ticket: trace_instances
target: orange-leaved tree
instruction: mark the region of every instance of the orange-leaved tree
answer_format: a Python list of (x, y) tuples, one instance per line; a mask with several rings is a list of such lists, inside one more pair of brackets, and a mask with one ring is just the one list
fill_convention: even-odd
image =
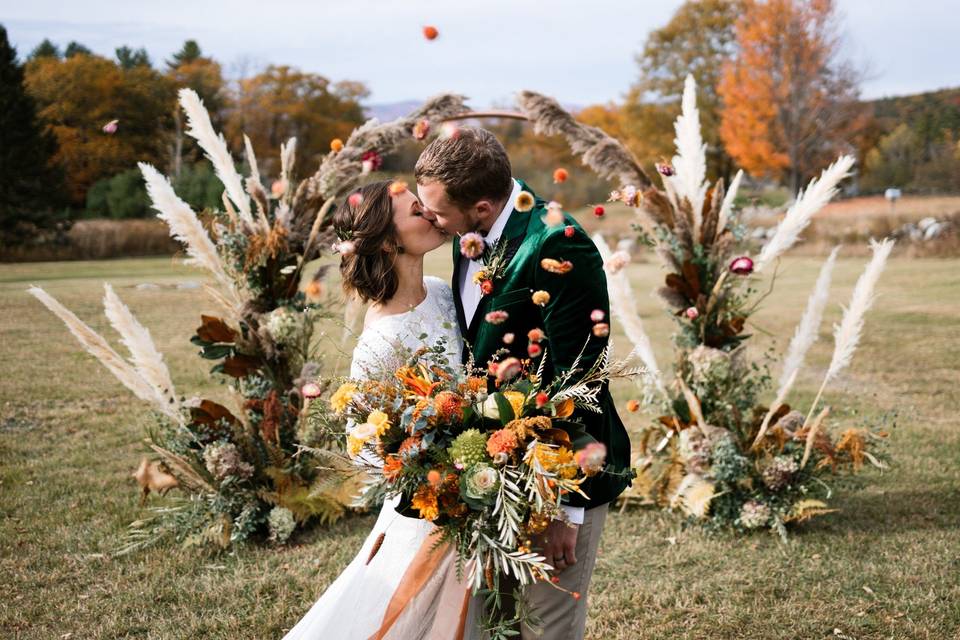
[(737, 52), (725, 67), (717, 90), (722, 101), (720, 135), (727, 151), (742, 168), (754, 175), (785, 180), (795, 192), (800, 185), (843, 151), (851, 151), (858, 131), (864, 124), (864, 115), (858, 107), (859, 72), (842, 59), (833, 0), (745, 0), (743, 13), (736, 26)]
[(268, 175), (277, 175), (280, 169), (275, 159), (280, 145), (291, 137), (297, 137), (297, 156), (312, 170), (319, 158), (330, 151), (330, 141), (334, 138), (346, 139), (353, 129), (366, 120), (360, 101), (368, 96), (368, 90), (361, 83), (350, 81), (332, 83), (325, 77), (286, 66), (271, 65), (259, 74), (239, 81), (235, 105), (226, 122), (227, 137), (234, 148), (243, 149), (243, 132), (249, 136), (257, 157), (264, 159), (260, 169)]
[[(140, 160), (156, 163), (162, 159), (166, 145), (164, 135), (168, 131), (174, 96), (173, 88), (163, 76), (145, 65), (125, 70), (111, 60), (81, 53), (65, 59), (38, 57), (28, 62), (25, 69), (26, 88), (38, 105), (38, 117), (57, 140), (59, 146), (53, 161), (64, 169), (69, 200), (75, 206), (83, 206), (88, 188), (100, 178), (111, 176), (128, 169)], [(101, 127), (113, 120), (120, 120), (116, 135), (105, 133)]]

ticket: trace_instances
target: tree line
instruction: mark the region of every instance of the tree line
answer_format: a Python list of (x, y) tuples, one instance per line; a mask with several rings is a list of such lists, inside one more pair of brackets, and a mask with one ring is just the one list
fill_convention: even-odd
[[(960, 89), (867, 102), (858, 96), (864, 72), (842, 55), (842, 29), (832, 0), (690, 0), (681, 5), (667, 24), (651, 32), (637, 55), (637, 76), (622, 100), (582, 108), (577, 117), (622, 139), (642, 162), (667, 161), (673, 152), (673, 127), (685, 76), (692, 72), (698, 84), (698, 101), (711, 178), (730, 175), (742, 167), (756, 184), (784, 185), (792, 193), (840, 153), (855, 153), (860, 161), (859, 189), (873, 193), (890, 186), (920, 192), (955, 191), (960, 184)], [(165, 169), (181, 196), (198, 208), (219, 206), (221, 189), (195, 145), (184, 143), (185, 124), (176, 103), (176, 89), (189, 86), (199, 94), (238, 158), (242, 157), (244, 132), (249, 135), (265, 176), (277, 175), (279, 143), (296, 135), (299, 167), (313, 167), (335, 137), (344, 138), (365, 119), (363, 104), (370, 91), (360, 82), (331, 80), (287, 65), (271, 65), (250, 76), (226, 80), (221, 65), (190, 39), (167, 60), (155, 65), (143, 48), (117, 47), (113, 59), (97, 55), (75, 41), (62, 48), (46, 39), (20, 62), (0, 25), (0, 181), (0, 217), (6, 237), (59, 220), (86, 216), (123, 218), (148, 215), (147, 200), (134, 163), (143, 159)], [(504, 140), (520, 175), (548, 177), (556, 166), (576, 167), (563, 141), (539, 137), (519, 122), (492, 123)], [(602, 199), (607, 185), (575, 180), (550, 187), (551, 193), (573, 207)], [(417, 151), (413, 145), (384, 169), (403, 172)], [(115, 120), (115, 133), (103, 128)]]

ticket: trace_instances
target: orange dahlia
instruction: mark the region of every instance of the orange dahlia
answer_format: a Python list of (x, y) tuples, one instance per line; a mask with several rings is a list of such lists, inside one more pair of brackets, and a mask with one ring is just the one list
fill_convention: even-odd
[(518, 447), (519, 443), (516, 434), (513, 430), (504, 428), (494, 432), (488, 439), (486, 445), (487, 451), (491, 457), (495, 456), (500, 453), (504, 453), (508, 454), (514, 451)]

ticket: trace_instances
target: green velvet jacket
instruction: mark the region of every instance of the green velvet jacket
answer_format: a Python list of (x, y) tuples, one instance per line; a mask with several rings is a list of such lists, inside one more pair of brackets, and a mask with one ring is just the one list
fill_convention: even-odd
[[(546, 202), (536, 197), (534, 208), (526, 213), (514, 209), (501, 236), (509, 262), (494, 284), (494, 292), (482, 297), (470, 324), (466, 322), (460, 296), (461, 259), (458, 240), (453, 243), (454, 272), (452, 286), (461, 331), (467, 344), (463, 357), (471, 353), (479, 366), (483, 366), (499, 349), (508, 348), (511, 356), (527, 359), (527, 332), (539, 327), (546, 335), (544, 380), (548, 383), (558, 373), (569, 369), (586, 344), (581, 364), (586, 370), (593, 364), (607, 345), (608, 338), (593, 336), (591, 312), (599, 308), (609, 318), (609, 301), (602, 259), (592, 240), (573, 218), (565, 215), (565, 224), (575, 228), (572, 237), (565, 237), (564, 226), (548, 227), (542, 219), (546, 212)], [(591, 508), (613, 501), (630, 483), (630, 442), (606, 384), (599, 395), (602, 414), (578, 409), (573, 417), (585, 426), (586, 434), (574, 439), (574, 448), (579, 449), (592, 439), (607, 446), (608, 469), (622, 475), (604, 473), (587, 480), (582, 487), (590, 500), (574, 494), (563, 501), (568, 505)], [(560, 275), (546, 271), (539, 265), (543, 257), (570, 261), (575, 266), (568, 274)], [(500, 324), (485, 323), (484, 316), (494, 310), (508, 311), (508, 319)], [(540, 289), (550, 293), (550, 302), (542, 307), (532, 303), (532, 293)], [(502, 341), (505, 333), (513, 333), (516, 339), (508, 346)], [(524, 191), (534, 192), (521, 181)]]

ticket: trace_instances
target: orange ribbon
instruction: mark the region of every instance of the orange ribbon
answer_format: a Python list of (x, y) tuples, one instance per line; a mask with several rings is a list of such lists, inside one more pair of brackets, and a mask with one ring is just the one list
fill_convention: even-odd
[[(424, 541), (408, 567), (390, 600), (379, 629), (369, 640), (383, 640), (400, 617), (405, 608), (421, 590), (442, 563), (448, 553), (453, 553), (448, 542), (436, 548), (432, 533)], [(469, 602), (470, 590), (454, 578), (444, 580), (437, 616), (432, 625), (429, 636), (431, 640), (447, 640), (450, 636), (444, 637), (444, 626), (449, 630), (453, 624), (452, 614), (457, 609), (453, 606), (457, 599), (462, 598), (458, 619), (454, 628), (453, 640), (463, 640)]]

